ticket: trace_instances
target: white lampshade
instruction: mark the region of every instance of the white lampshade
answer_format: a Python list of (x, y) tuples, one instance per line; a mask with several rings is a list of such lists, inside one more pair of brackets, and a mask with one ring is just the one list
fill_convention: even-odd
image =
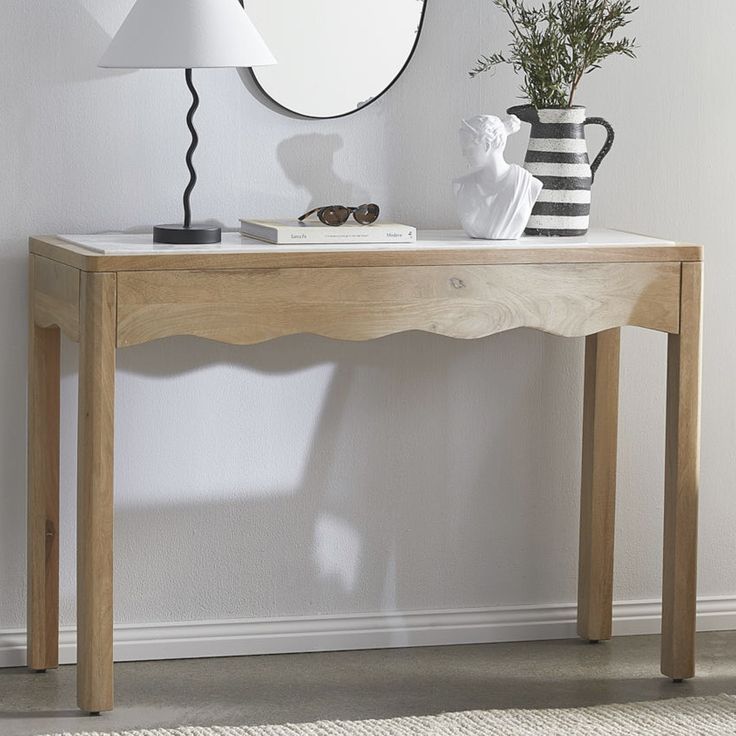
[(185, 68), (218, 67), (247, 67), (274, 64), (275, 60), (263, 39), (237, 0), (137, 0), (100, 61), (98, 66), (109, 68)]

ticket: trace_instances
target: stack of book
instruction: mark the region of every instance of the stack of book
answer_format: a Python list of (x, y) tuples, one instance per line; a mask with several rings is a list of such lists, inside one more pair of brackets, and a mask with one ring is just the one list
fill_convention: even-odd
[(349, 222), (339, 226), (328, 226), (318, 222), (301, 222), (290, 220), (257, 220), (241, 219), (241, 234), (272, 244), (286, 244), (303, 243), (307, 244), (384, 243), (416, 243), (416, 231), (414, 227), (393, 223), (375, 223), (368, 225), (362, 225), (355, 222)]

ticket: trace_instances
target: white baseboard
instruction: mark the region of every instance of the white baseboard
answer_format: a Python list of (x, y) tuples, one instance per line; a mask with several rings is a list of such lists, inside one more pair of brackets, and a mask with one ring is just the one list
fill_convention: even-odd
[[(116, 661), (149, 660), (320, 651), (575, 638), (575, 605), (532, 605), (510, 607), (301, 617), (150, 624), (119, 624), (114, 629), (114, 655)], [(660, 633), (660, 603), (653, 601), (632, 601), (614, 604), (614, 634), (623, 635)], [(736, 597), (711, 597), (698, 600), (698, 631), (706, 631), (736, 629)], [(26, 658), (25, 630), (0, 630), (0, 667), (24, 666)], [(60, 663), (65, 664), (76, 662), (76, 635), (74, 627), (62, 627), (60, 634)]]

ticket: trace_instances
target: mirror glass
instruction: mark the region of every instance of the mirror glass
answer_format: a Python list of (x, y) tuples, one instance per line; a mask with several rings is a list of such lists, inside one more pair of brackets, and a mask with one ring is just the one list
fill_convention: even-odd
[(326, 118), (349, 114), (372, 102), (390, 87), (409, 61), (420, 33), (426, 0), (245, 0), (245, 9), (277, 59), (277, 65), (252, 69), (253, 76), (264, 93), (284, 109), (305, 117)]

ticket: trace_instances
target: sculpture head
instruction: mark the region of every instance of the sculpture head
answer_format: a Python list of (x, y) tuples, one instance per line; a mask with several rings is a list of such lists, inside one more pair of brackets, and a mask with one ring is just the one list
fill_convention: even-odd
[(503, 119), (490, 115), (478, 115), (466, 120), (462, 120), (462, 126), (460, 130), (460, 137), (463, 154), (473, 168), (486, 165), (490, 159), (504, 151), (508, 135), (516, 133), (522, 125), (518, 117), (511, 115)]

